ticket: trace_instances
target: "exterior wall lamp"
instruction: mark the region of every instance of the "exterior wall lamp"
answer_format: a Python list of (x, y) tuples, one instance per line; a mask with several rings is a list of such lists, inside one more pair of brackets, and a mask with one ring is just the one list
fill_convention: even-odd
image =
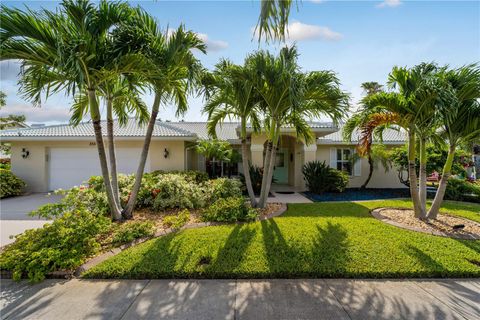
[(29, 158), (28, 157), (30, 154), (29, 150), (25, 149), (27, 148), (22, 148), (22, 150), (21, 155), (23, 159)]
[(169, 151), (166, 147), (164, 150), (164, 153), (163, 154), (165, 159), (167, 159), (169, 156)]

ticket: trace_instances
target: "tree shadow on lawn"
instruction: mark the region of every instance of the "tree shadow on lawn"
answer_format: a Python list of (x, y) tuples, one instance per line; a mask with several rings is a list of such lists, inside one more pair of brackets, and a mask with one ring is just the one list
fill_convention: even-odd
[(261, 221), (265, 250), (265, 254), (269, 268), (270, 276), (291, 278), (292, 277), (306, 276), (315, 277), (330, 277), (338, 275), (343, 275), (349, 260), (348, 253), (348, 235), (346, 230), (339, 224), (327, 223), (326, 227), (316, 226), (317, 232), (310, 247), (304, 245), (308, 242), (303, 241), (298, 243), (292, 239), (286, 240), (276, 222), (275, 219)]
[(289, 204), (286, 212), (280, 216), (280, 218), (287, 217), (343, 217), (366, 218), (373, 218), (370, 214), (370, 209), (360, 203), (352, 202), (327, 202), (323, 203), (295, 204)]
[[(237, 225), (233, 229), (222, 247), (218, 251), (215, 261), (211, 265), (208, 259), (213, 259), (208, 255), (200, 258), (198, 262), (198, 267), (201, 269), (205, 264), (205, 271), (210, 274), (219, 277), (231, 277), (231, 271), (235, 270), (241, 263), (250, 244), (256, 233), (256, 230), (248, 225)], [(204, 261), (200, 260), (204, 257)]]

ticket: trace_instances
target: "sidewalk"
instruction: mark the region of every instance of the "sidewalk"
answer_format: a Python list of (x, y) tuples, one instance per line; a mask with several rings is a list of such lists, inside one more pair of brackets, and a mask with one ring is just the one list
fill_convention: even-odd
[(32, 286), (25, 282), (17, 283), (7, 280), (1, 280), (1, 319), (8, 319), (478, 319), (480, 315), (480, 279), (399, 281), (389, 280), (347, 280), (339, 279), (325, 280), (321, 279), (291, 280), (136, 280), (56, 280), (48, 280)]

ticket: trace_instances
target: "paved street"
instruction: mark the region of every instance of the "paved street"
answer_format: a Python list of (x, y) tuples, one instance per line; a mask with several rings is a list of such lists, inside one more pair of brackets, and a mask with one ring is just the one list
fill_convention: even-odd
[(30, 195), (14, 197), (0, 200), (0, 246), (3, 246), (14, 241), (14, 239), (10, 239), (10, 235), (16, 235), (23, 232), (28, 229), (37, 228), (43, 226), (47, 221), (35, 217), (31, 217), (27, 214), (42, 205), (48, 203), (52, 203), (58, 201), (63, 196), (55, 195), (48, 196), (43, 193), (30, 194)]
[(364, 280), (360, 281), (335, 279), (279, 280), (116, 280), (48, 280), (32, 286), (24, 282), (18, 283), (2, 279), (1, 318), (6, 319), (480, 319), (480, 279), (402, 281)]

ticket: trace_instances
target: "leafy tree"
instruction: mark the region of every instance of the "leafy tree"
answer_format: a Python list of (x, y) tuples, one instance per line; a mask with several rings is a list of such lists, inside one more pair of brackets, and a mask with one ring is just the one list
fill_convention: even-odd
[[(386, 127), (402, 128), (408, 133), (408, 167), (410, 192), (414, 206), (415, 216), (422, 219), (426, 219), (426, 151), (427, 139), (433, 136), (435, 128), (435, 121), (434, 112), (441, 91), (439, 83), (435, 77), (438, 68), (432, 64), (420, 64), (410, 69), (395, 67), (389, 75), (388, 85), (395, 92), (382, 92), (366, 96), (362, 103), (377, 110), (369, 116), (369, 119), (361, 129), (362, 135), (360, 141), (363, 149), (367, 151), (371, 143), (371, 135), (376, 130), (381, 132)], [(420, 179), (420, 184), (418, 187), (415, 164), (416, 156), (416, 140), (418, 135), (420, 143), (420, 167), (419, 171)]]
[(312, 132), (305, 118), (316, 118), (322, 115), (326, 115), (336, 122), (344, 116), (348, 103), (348, 96), (340, 90), (338, 80), (334, 73), (329, 71), (317, 71), (305, 73), (301, 72), (297, 62), (298, 57), (297, 48), (293, 47), (283, 47), (277, 57), (266, 51), (258, 51), (248, 57), (245, 64), (256, 71), (254, 81), (255, 90), (261, 97), (261, 105), (262, 126), (267, 136), (267, 145), (264, 163), (264, 172), (260, 197), (258, 207), (265, 207), (270, 188), (273, 175), (274, 161), (280, 137), (280, 130), (283, 125), (292, 126), (295, 130), (298, 137), (304, 140), (306, 144), (312, 143), (314, 139)]
[[(0, 130), (2, 130), (12, 128), (20, 127), (24, 126), (24, 123), (26, 119), (24, 115), (8, 115), (5, 117), (0, 117)], [(0, 109), (6, 105), (6, 95), (4, 92), (0, 91)]]
[(216, 138), (216, 127), (227, 118), (240, 119), (240, 136), (242, 147), (243, 171), (245, 182), (252, 206), (256, 207), (256, 201), (249, 170), (250, 165), (249, 152), (247, 142), (247, 126), (249, 122), (255, 131), (259, 132), (259, 120), (258, 115), (261, 98), (255, 89), (253, 79), (256, 71), (247, 65), (236, 65), (226, 59), (217, 64), (215, 69), (212, 73), (205, 75), (203, 80), (207, 97), (207, 102), (203, 112), (208, 114), (208, 121), (207, 126), (210, 137)]
[(197, 153), (201, 154), (206, 158), (207, 162), (211, 163), (212, 167), (211, 177), (216, 177), (216, 171), (215, 167), (217, 162), (229, 162), (232, 156), (233, 150), (230, 144), (226, 141), (224, 141), (213, 139), (211, 140), (207, 139), (205, 140), (201, 140), (197, 142), (196, 149)]
[(444, 165), (442, 175), (436, 195), (428, 214), (428, 218), (435, 219), (437, 216), (445, 194), (447, 183), (452, 171), (454, 158), (456, 150), (459, 145), (468, 143), (479, 139), (480, 135), (480, 68), (476, 65), (469, 65), (457, 69), (449, 70), (444, 70), (438, 75), (445, 83), (444, 90), (453, 92), (444, 103), (440, 103), (437, 110), (437, 116), (441, 125), (441, 129), (440, 136), (448, 142), (448, 155)]
[(148, 71), (143, 74), (144, 79), (154, 93), (154, 100), (152, 105), (150, 118), (148, 122), (145, 138), (134, 185), (128, 202), (122, 214), (126, 218), (131, 218), (140, 187), (151, 140), (153, 132), (161, 104), (173, 103), (176, 107), (177, 116), (185, 113), (188, 107), (187, 102), (187, 97), (198, 85), (203, 69), (200, 63), (193, 53), (194, 49), (206, 54), (206, 46), (196, 33), (186, 30), (183, 25), (172, 32), (162, 32), (158, 26), (155, 19), (141, 10), (137, 10), (128, 28), (123, 28), (117, 38), (124, 51), (135, 51), (140, 53), (148, 59)]
[(90, 115), (94, 130), (100, 165), (113, 220), (121, 220), (121, 208), (113, 192), (102, 134), (101, 117), (98, 97), (101, 85), (106, 81), (117, 78), (120, 74), (133, 73), (143, 67), (144, 60), (135, 52), (122, 50), (118, 46), (120, 42), (116, 42), (116, 33), (134, 12), (127, 3), (102, 1), (96, 5), (86, 0), (75, 1), (65, 0), (54, 13), (44, 9), (37, 12), (9, 8), (2, 5), (0, 17), (2, 22), (0, 35), (1, 41), (0, 59), (18, 59), (22, 61), (21, 90), (23, 94), (37, 104), (41, 103), (41, 96), (45, 91), (47, 98), (51, 93), (64, 92), (73, 95), (79, 92), (84, 92), (88, 101)]

